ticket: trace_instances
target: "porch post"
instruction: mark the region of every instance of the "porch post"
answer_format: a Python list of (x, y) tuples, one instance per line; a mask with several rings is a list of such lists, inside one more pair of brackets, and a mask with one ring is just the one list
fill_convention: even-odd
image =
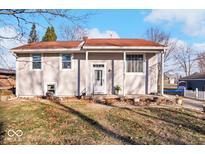
[(145, 82), (145, 94), (149, 94), (149, 90), (150, 92), (149, 87), (149, 60), (146, 54), (144, 54), (145, 60), (145, 70), (146, 68), (145, 73), (146, 71), (145, 75), (146, 73)]
[(164, 56), (165, 48), (164, 50), (161, 54), (161, 93), (163, 96), (164, 92)]
[(86, 65), (85, 63), (86, 67), (85, 65), (86, 71), (86, 75), (85, 73), (86, 79), (86, 88), (85, 86), (86, 91), (86, 95), (88, 95), (88, 73), (89, 75), (88, 68), (88, 51), (86, 51)]
[(123, 55), (123, 96), (125, 96), (125, 78), (126, 64), (126, 53), (124, 50)]

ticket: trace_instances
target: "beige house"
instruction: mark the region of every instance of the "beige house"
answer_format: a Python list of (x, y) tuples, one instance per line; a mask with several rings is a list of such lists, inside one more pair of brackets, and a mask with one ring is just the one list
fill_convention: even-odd
[[(159, 53), (163, 61), (165, 47), (157, 43), (151, 41), (140, 39), (92, 39), (84, 38), (84, 41), (67, 41), (41, 42), (33, 43), (21, 46), (11, 49), (12, 52), (16, 54), (16, 96), (40, 96), (45, 95), (47, 91), (52, 91), (57, 96), (79, 96), (83, 94), (89, 95), (94, 94), (114, 94), (116, 85), (121, 87), (120, 95), (137, 94), (142, 94), (157, 93), (158, 62)], [(162, 72), (163, 70), (163, 62), (162, 63)], [(163, 81), (161, 86), (163, 89)]]

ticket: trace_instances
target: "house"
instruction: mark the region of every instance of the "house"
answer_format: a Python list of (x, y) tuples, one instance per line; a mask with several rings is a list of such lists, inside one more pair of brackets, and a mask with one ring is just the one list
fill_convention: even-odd
[(10, 89), (15, 87), (15, 71), (11, 69), (0, 68), (0, 89)]
[(14, 78), (15, 74), (15, 70), (11, 69), (0, 68), (0, 75), (11, 76), (13, 76)]
[[(158, 56), (160, 53), (163, 62), (165, 47), (157, 43), (142, 39), (93, 39), (85, 38), (81, 41), (64, 41), (42, 42), (33, 43), (21, 46), (11, 49), (11, 51), (17, 55), (16, 64), (16, 96), (38, 96), (45, 95), (47, 91), (51, 91), (57, 96), (79, 96), (83, 94), (89, 95), (94, 94), (114, 94), (116, 85), (121, 87), (120, 95), (137, 94), (142, 94), (157, 93), (157, 83), (158, 71), (157, 67), (158, 61)], [(162, 84), (161, 88), (163, 89), (163, 75), (162, 78)], [(162, 62), (162, 72), (164, 67)]]
[(168, 73), (165, 73), (164, 76), (164, 84), (176, 84), (177, 79), (176, 75)]
[(192, 74), (192, 75), (184, 77), (179, 79), (178, 87), (184, 87), (188, 90), (195, 90), (197, 87), (199, 91), (205, 91), (205, 73), (196, 73), (198, 72)]

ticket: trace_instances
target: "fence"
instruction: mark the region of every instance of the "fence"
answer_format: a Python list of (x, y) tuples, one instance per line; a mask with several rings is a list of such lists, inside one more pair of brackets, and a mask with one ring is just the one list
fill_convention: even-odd
[(195, 91), (193, 90), (186, 90), (185, 88), (184, 92), (184, 96), (186, 97), (193, 98), (201, 100), (205, 100), (205, 91), (198, 91), (197, 87)]

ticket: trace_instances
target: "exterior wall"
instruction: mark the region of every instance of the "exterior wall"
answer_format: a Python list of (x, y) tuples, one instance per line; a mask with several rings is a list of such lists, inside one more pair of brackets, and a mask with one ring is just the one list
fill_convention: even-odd
[[(123, 54), (121, 53), (89, 53), (88, 60), (89, 58), (88, 67), (88, 71), (89, 73), (88, 78), (91, 79), (92, 79), (92, 64), (97, 63), (97, 64), (101, 63), (106, 65), (106, 71), (105, 69), (106, 75), (106, 88), (107, 94), (112, 94), (114, 89), (113, 89), (118, 83), (122, 88), (123, 78)], [(88, 80), (88, 89), (90, 94), (93, 90), (92, 85), (92, 81), (90, 80)], [(112, 74), (114, 73), (114, 78), (112, 78)]]
[(150, 54), (144, 54), (144, 60), (143, 73), (126, 73), (125, 78), (125, 86), (126, 84), (125, 93), (128, 94), (144, 94), (148, 93), (148, 94), (157, 92), (157, 79), (158, 75), (157, 60), (157, 56), (158, 55), (149, 53)]
[(17, 80), (16, 87), (17, 89), (16, 88), (17, 95), (22, 96), (43, 95), (43, 76), (42, 71), (31, 71), (31, 59), (29, 54), (19, 54), (17, 60), (17, 66), (16, 70), (17, 76), (16, 80)]
[[(72, 96), (77, 95), (78, 85), (78, 61), (82, 59), (83, 55), (77, 54), (73, 57), (71, 70), (61, 70), (60, 67), (60, 54), (43, 54), (42, 61), (42, 70), (31, 70), (32, 66), (30, 54), (18, 54), (17, 65), (17, 77), (17, 92), (19, 96), (34, 96), (32, 95), (40, 96), (44, 95), (46, 92), (46, 84), (51, 83), (57, 84), (56, 85), (56, 95), (61, 96)], [(81, 66), (85, 66), (84, 61), (84, 59), (81, 63)], [(82, 85), (83, 85), (84, 79), (80, 79)], [(84, 74), (84, 69), (82, 69), (81, 73)]]
[(201, 79), (195, 80), (190, 80), (192, 79), (188, 80), (179, 80), (181, 81), (185, 81), (186, 83), (186, 89), (189, 90), (196, 90), (197, 87), (199, 91), (205, 91), (205, 80), (199, 80)]
[[(120, 94), (123, 94), (123, 53), (89, 53), (88, 58), (88, 73), (86, 70), (85, 54), (81, 53), (73, 54), (72, 66), (72, 70), (61, 70), (60, 68), (61, 62), (60, 58), (61, 58), (60, 54), (43, 54), (42, 63), (42, 70), (31, 70), (32, 66), (30, 54), (18, 54), (17, 63), (17, 92), (19, 96), (23, 96), (44, 95), (46, 91), (46, 83), (55, 83), (57, 87), (56, 91), (56, 95), (61, 96), (74, 96), (80, 94), (85, 91), (86, 85), (86, 74), (88, 77), (88, 94), (92, 94), (92, 63), (106, 63), (106, 88), (107, 94), (112, 94), (114, 91), (114, 86), (119, 85), (122, 87)], [(146, 90), (146, 85), (148, 89), (147, 93), (157, 92), (157, 65), (156, 67), (157, 60), (157, 56), (154, 54), (146, 54), (145, 56), (148, 60), (149, 70), (147, 73), (146, 64), (146, 60), (144, 63), (144, 73), (125, 73), (125, 94), (145, 94)], [(150, 81), (146, 82), (146, 74), (149, 80)]]
[(156, 54), (146, 54), (146, 59), (147, 57), (149, 67), (148, 76), (149, 81), (148, 82), (148, 94), (153, 93), (157, 93), (157, 88), (158, 72), (158, 55)]

